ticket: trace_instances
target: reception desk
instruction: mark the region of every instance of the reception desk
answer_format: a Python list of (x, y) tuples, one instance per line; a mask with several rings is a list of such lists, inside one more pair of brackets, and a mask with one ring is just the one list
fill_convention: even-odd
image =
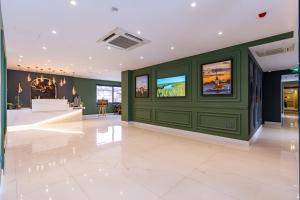
[(12, 131), (15, 130), (20, 130), (31, 129), (42, 126), (47, 124), (71, 122), (78, 121), (82, 120), (82, 108), (73, 108), (69, 107), (67, 100), (63, 99), (32, 99), (32, 109), (28, 108), (24, 108), (15, 110), (7, 110), (7, 120), (8, 130)]
[(65, 111), (69, 109), (68, 99), (32, 99), (32, 112), (46, 112), (61, 111)]

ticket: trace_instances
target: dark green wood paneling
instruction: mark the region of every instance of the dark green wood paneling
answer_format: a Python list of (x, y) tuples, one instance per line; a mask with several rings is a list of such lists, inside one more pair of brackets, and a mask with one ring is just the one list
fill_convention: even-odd
[(134, 110), (134, 113), (135, 119), (142, 121), (151, 121), (152, 117), (152, 110), (150, 109), (142, 108), (138, 108)]
[[(90, 79), (78, 78), (74, 78), (74, 84), (76, 88), (76, 90), (82, 101), (84, 105), (85, 109), (83, 112), (84, 115), (94, 114), (98, 114), (98, 109), (96, 103), (96, 86), (98, 85), (117, 86), (121, 86), (120, 82), (111, 81), (99, 80)], [(107, 112), (112, 112), (112, 104), (109, 104), (108, 109), (107, 107)]]
[[(0, 50), (1, 48), (0, 56), (1, 72), (0, 79), (1, 83), (0, 87), (1, 91), (0, 93), (1, 95), (0, 99), (1, 109), (1, 132), (0, 139), (1, 145), (0, 152), (1, 158), (0, 156), (1, 164), (1, 169), (4, 169), (4, 163), (5, 161), (4, 157), (5, 149), (4, 150), (5, 142), (5, 137), (7, 125), (7, 63), (6, 58), (5, 47), (4, 32), (1, 26), (0, 35)], [(0, 16), (1, 18), (1, 14), (0, 12)], [(1, 19), (0, 22), (1, 24)], [(1, 176), (0, 179), (1, 181)]]
[[(132, 81), (137, 76), (145, 74), (150, 74), (149, 84), (150, 94), (149, 98), (135, 98), (134, 93), (135, 89), (134, 80), (130, 85), (128, 80), (121, 86), (129, 88), (132, 92), (132, 98), (126, 98), (132, 101), (132, 105), (131, 110), (134, 114), (132, 120), (157, 125), (193, 131), (244, 140), (249, 140), (250, 136), (249, 131), (249, 106), (249, 97), (248, 56), (249, 46), (262, 44), (292, 37), (294, 33), (291, 32), (279, 35), (222, 49), (173, 61), (168, 62), (132, 71)], [(210, 96), (201, 96), (201, 65), (207, 63), (223, 60), (226, 59), (233, 59), (233, 92), (232, 96), (220, 96), (216, 97)], [(174, 98), (156, 98), (156, 78), (176, 76), (183, 74), (187, 75), (186, 97)], [(128, 78), (122, 76), (122, 81)]]
[(155, 121), (162, 124), (166, 124), (179, 126), (192, 128), (192, 112), (190, 111), (183, 111), (173, 110), (159, 109), (155, 109)]
[(132, 115), (133, 111), (132, 106), (133, 91), (130, 86), (129, 88), (128, 86), (131, 85), (129, 86), (133, 85), (132, 71), (123, 71), (121, 75), (122, 79), (122, 83), (121, 81), (122, 87), (122, 120), (125, 121), (131, 121), (132, 119)]

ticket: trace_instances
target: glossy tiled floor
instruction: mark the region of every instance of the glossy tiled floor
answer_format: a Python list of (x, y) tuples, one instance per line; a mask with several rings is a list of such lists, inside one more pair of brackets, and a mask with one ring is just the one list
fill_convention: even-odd
[(161, 133), (122, 125), (118, 117), (108, 117), (108, 119), (91, 119), (75, 124), (62, 124), (24, 132), (8, 132), (8, 146), (6, 154), (6, 173), (1, 192), (2, 199), (9, 200), (21, 199), (26, 200), (113, 200), (117, 199), (136, 200), (236, 200), (284, 200), (297, 199), (298, 191), (298, 159), (298, 138), (297, 129), (291, 128), (280, 129), (276, 128), (264, 128), (260, 137), (250, 150), (240, 150), (228, 147), (204, 143)]

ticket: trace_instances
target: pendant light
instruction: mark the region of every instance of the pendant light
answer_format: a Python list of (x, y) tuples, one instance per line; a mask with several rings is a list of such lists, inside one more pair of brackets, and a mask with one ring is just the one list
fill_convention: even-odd
[(65, 73), (64, 71), (63, 85), (64, 84), (65, 85), (66, 84)]
[(36, 70), (37, 76), (35, 80), (36, 85), (40, 84), (39, 83), (38, 72), (38, 66), (36, 66)]
[[(52, 85), (52, 81), (50, 77), (48, 80), (48, 86), (51, 86)], [(48, 68), (49, 72), (49, 76), (51, 73), (51, 68)]]
[[(59, 83), (62, 88), (63, 85), (63, 79), (60, 79), (60, 83)], [(63, 70), (60, 70), (61, 74), (62, 76), (63, 74)]]
[(53, 70), (53, 75), (52, 82), (55, 86), (56, 82), (55, 75), (55, 70)]
[(42, 83), (44, 81), (43, 70), (42, 68), (41, 70), (41, 76), (40, 79)]
[[(74, 85), (73, 86), (72, 91), (72, 95), (75, 96), (77, 92)], [(73, 71), (73, 79), (74, 77), (75, 71), (74, 73)]]
[(32, 78), (31, 80), (31, 76), (29, 72), (30, 72), (30, 67), (26, 67), (28, 68), (28, 72), (27, 81), (30, 82), (31, 82)]
[(63, 85), (63, 80), (61, 78), (60, 83), (61, 88), (64, 84)]

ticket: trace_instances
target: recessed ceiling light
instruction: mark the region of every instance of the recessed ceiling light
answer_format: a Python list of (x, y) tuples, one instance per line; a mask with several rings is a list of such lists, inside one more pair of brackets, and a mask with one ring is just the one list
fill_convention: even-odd
[(170, 49), (173, 50), (176, 48), (173, 46), (171, 46)]
[(223, 32), (220, 31), (219, 33), (218, 31), (218, 35), (223, 35)]
[(193, 2), (189, 5), (193, 8), (197, 6), (197, 3), (195, 2)]
[(74, 0), (70, 0), (70, 4), (73, 6), (76, 6), (77, 4), (78, 3)]
[(19, 58), (23, 58), (22, 54), (21, 56), (20, 54)]
[(55, 35), (56, 34), (57, 34), (56, 30), (52, 30), (51, 33)]
[(122, 66), (124, 64), (121, 63), (118, 65)]
[(143, 59), (145, 58), (142, 56), (140, 56), (141, 61)]
[(47, 47), (46, 46), (42, 46), (43, 51), (44, 50), (47, 50)]
[(112, 48), (109, 46), (107, 46), (107, 49), (110, 50)]
[(90, 56), (87, 58), (90, 60), (92, 60), (92, 57)]
[(139, 34), (140, 36), (141, 32), (140, 29), (139, 31), (138, 29), (137, 34)]
[(20, 59), (17, 61), (22, 62), (22, 60)]

